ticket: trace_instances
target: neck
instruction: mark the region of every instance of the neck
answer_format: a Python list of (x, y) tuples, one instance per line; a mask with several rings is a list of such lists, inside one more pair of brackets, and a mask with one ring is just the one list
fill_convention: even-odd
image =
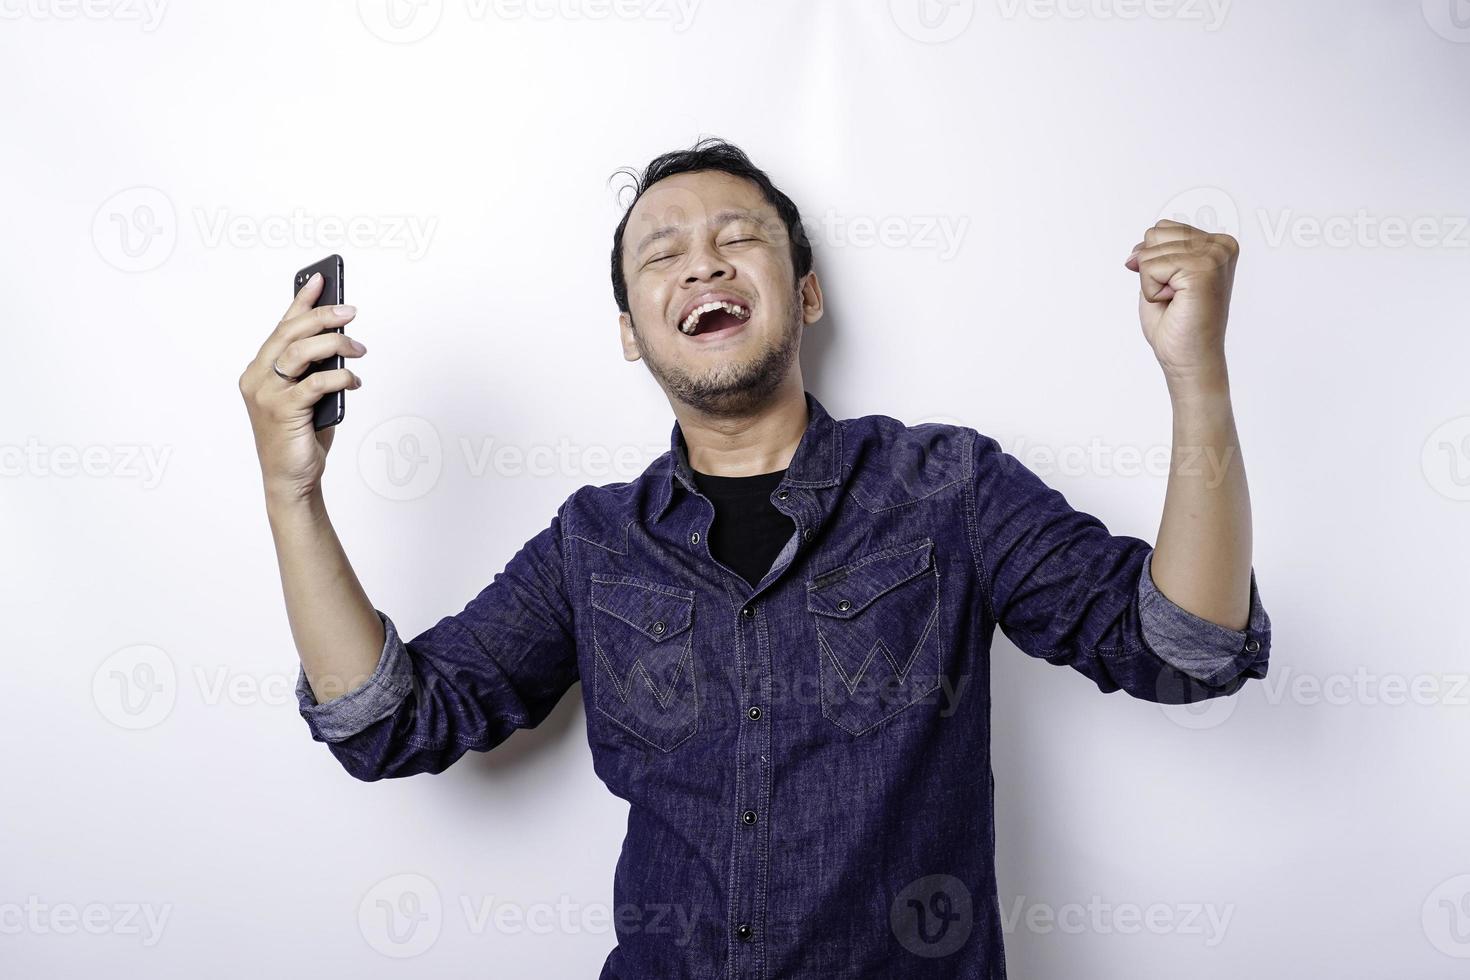
[(800, 380), (793, 384), (783, 385), (770, 400), (751, 412), (735, 416), (715, 417), (677, 403), (674, 408), (687, 450), (690, 467), (701, 473), (718, 476), (751, 476), (782, 469), (789, 465), (809, 421), (804, 392)]

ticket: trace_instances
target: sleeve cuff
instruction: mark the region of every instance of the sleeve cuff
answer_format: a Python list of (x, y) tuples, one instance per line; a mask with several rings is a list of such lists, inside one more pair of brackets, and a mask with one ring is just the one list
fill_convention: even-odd
[(1153, 653), (1182, 672), (1210, 686), (1219, 686), (1243, 673), (1256, 678), (1265, 677), (1270, 647), (1271, 622), (1259, 598), (1255, 574), (1252, 567), (1250, 582), (1250, 609), (1246, 629), (1230, 629), (1202, 618), (1182, 608), (1159, 591), (1151, 575), (1152, 550), (1143, 562), (1138, 585), (1139, 613), (1144, 640)]
[(385, 631), (384, 645), (375, 671), (361, 687), (318, 704), (303, 668), (299, 668), (296, 692), (300, 713), (318, 740), (333, 742), (342, 740), (359, 733), (368, 726), (392, 714), (413, 689), (412, 666), (405, 648), (391, 619), (379, 610), (375, 610), (383, 623)]

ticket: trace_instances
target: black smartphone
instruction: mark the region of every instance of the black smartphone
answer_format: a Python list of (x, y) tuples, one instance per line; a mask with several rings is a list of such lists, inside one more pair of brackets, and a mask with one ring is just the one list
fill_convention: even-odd
[[(345, 302), (343, 261), (340, 255), (333, 254), (300, 270), (295, 274), (293, 296), (302, 288), (314, 273), (320, 273), (323, 278), (322, 290), (313, 308), (338, 305)], [(345, 415), (345, 390), (338, 390), (325, 395), (314, 405), (314, 429), (319, 430), (342, 422)], [(302, 377), (323, 370), (341, 369), (344, 365), (343, 355), (337, 354), (309, 364)], [(337, 333), (344, 332), (342, 327), (328, 328)]]

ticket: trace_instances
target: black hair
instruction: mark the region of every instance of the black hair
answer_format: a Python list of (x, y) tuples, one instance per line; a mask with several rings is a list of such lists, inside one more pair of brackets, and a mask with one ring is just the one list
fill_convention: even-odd
[(812, 268), (812, 251), (802, 224), (799, 210), (792, 200), (775, 186), (764, 171), (755, 166), (743, 150), (733, 144), (715, 137), (706, 137), (698, 140), (690, 149), (667, 152), (653, 159), (640, 174), (626, 167), (614, 172), (613, 177), (623, 172), (631, 177), (634, 195), (614, 233), (611, 260), (611, 273), (615, 301), (620, 312), (629, 312), (627, 286), (622, 267), (623, 239), (628, 219), (641, 196), (654, 184), (663, 179), (677, 174), (704, 171), (717, 171), (750, 180), (759, 188), (767, 204), (774, 208), (786, 227), (795, 279), (798, 283)]

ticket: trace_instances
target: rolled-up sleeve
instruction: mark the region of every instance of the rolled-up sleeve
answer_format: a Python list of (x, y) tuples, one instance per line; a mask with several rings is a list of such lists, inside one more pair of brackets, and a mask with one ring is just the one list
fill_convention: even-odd
[(442, 771), (469, 751), (487, 751), (504, 741), (514, 730), (540, 725), (579, 676), (570, 601), (564, 582), (561, 521), (565, 503), (547, 527), (528, 541), (486, 587), (458, 613), (444, 618), (406, 642), (389, 616), (378, 610), (386, 636), (376, 669), (364, 685), (339, 697), (318, 704), (302, 669), (296, 689), (299, 708), (314, 740), (324, 742), (349, 774), (366, 781)]
[(385, 639), (375, 671), (360, 688), (322, 703), (317, 701), (303, 667), (299, 667), (296, 694), (300, 712), (317, 741), (340, 741), (357, 734), (369, 725), (392, 714), (412, 691), (413, 675), (407, 653), (390, 617), (375, 609), (384, 627)]
[(1162, 703), (1184, 703), (1236, 693), (1249, 678), (1265, 678), (1270, 651), (1270, 621), (1260, 599), (1252, 568), (1248, 625), (1237, 631), (1203, 619), (1178, 606), (1158, 589), (1151, 576), (1152, 545), (1137, 537), (1111, 534), (1098, 518), (1072, 507), (1065, 498), (990, 437), (977, 432), (971, 484), (971, 534), (987, 613), (1019, 649), (1033, 657), (1077, 669), (1107, 694), (1120, 689), (1137, 698)]
[(1138, 599), (1144, 639), (1151, 651), (1178, 669), (1208, 686), (1221, 686), (1237, 676), (1264, 678), (1267, 672), (1271, 626), (1269, 617), (1260, 599), (1253, 568), (1250, 577), (1248, 622), (1244, 629), (1231, 629), (1202, 618), (1177, 605), (1159, 590), (1151, 575), (1152, 548), (1144, 559), (1138, 587)]

